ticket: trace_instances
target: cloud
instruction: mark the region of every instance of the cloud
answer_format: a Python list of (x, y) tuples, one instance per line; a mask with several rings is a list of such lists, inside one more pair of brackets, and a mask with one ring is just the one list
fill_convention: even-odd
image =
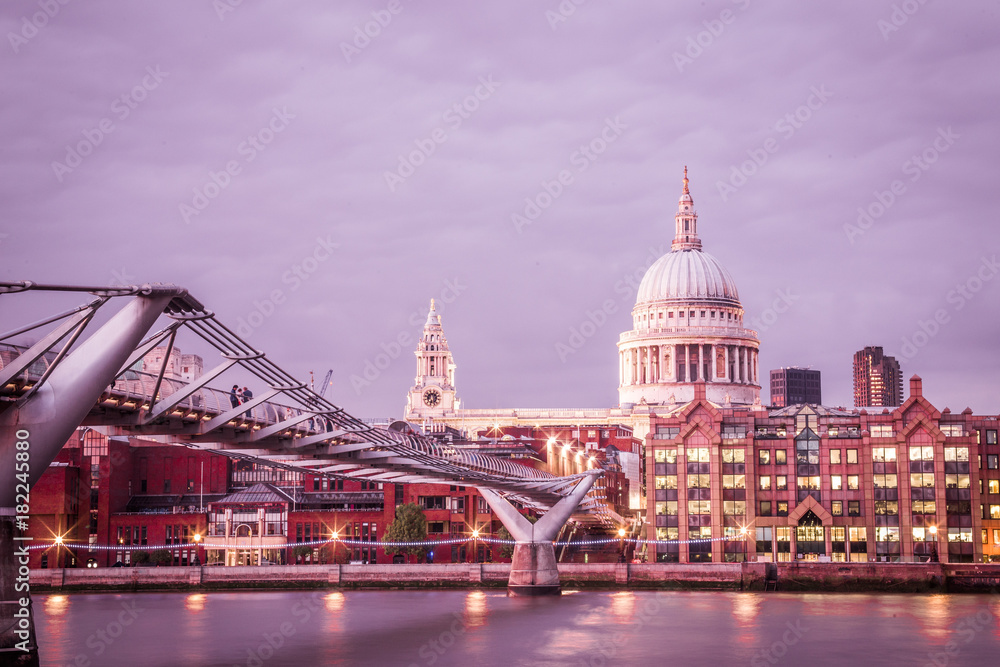
[[(459, 368), (459, 391), (468, 406), (605, 406), (617, 400), (617, 334), (631, 327), (628, 300), (596, 337), (563, 364), (553, 349), (615, 286), (655, 246), (670, 242), (682, 166), (689, 165), (705, 248), (734, 273), (748, 314), (762, 312), (775, 290), (794, 285), (804, 300), (761, 335), (761, 370), (798, 363), (822, 369), (827, 402), (850, 403), (850, 355), (865, 344), (882, 344), (891, 355), (985, 252), (997, 250), (991, 215), (997, 208), (990, 176), (1000, 140), (996, 127), (998, 49), (988, 28), (997, 11), (992, 3), (928, 4), (885, 40), (876, 23), (893, 12), (889, 2), (792, 7), (743, 2), (677, 7), (653, 3), (586, 3), (553, 30), (545, 13), (559, 4), (522, 1), (492, 5), (407, 3), (348, 63), (343, 50), (383, 6), (359, 2), (264, 6), (244, 3), (220, 19), (207, 3), (71, 3), (25, 44), (0, 59), (9, 104), (0, 109), (6, 158), (1, 162), (0, 280), (107, 284), (123, 266), (140, 280), (181, 283), (233, 325), (273, 289), (288, 289), (288, 300), (253, 336), (253, 343), (300, 376), (334, 367), (334, 397), (361, 415), (398, 415), (415, 368), (409, 350), (359, 397), (347, 379), (456, 276), (470, 285), (443, 313)], [(955, 322), (902, 368), (924, 376), (928, 394), (996, 413), (996, 398), (982, 371), (1000, 364), (984, 333), (998, 329), (997, 284), (990, 283)], [(629, 126), (522, 235), (514, 232), (509, 217), (571, 162), (574, 151), (598, 136), (606, 119), (618, 117)], [(853, 245), (843, 229), (903, 172), (904, 162), (929, 147), (941, 127), (952, 127), (960, 136)], [(293, 292), (282, 276), (328, 234), (341, 249)], [(447, 137), (394, 192), (384, 175), (438, 127)], [(115, 127), (61, 182), (51, 166), (106, 117)], [(178, 210), (232, 160), (241, 170), (188, 225)], [(770, 137), (779, 148), (724, 202), (718, 187)], [(111, 107), (157, 65), (170, 74), (122, 119)], [(276, 108), (286, 108), (295, 118), (249, 161), (239, 146), (266, 127)], [(502, 84), (454, 127), (444, 115), (490, 76)], [(775, 126), (806, 103), (814, 86), (826, 86), (833, 95), (791, 134)], [(19, 30), (23, 8), (9, 3), (0, 10), (2, 33)], [(700, 54), (679, 72), (673, 54), (685, 52), (689, 38), (705, 43)], [(735, 17), (716, 35), (722, 10)]]

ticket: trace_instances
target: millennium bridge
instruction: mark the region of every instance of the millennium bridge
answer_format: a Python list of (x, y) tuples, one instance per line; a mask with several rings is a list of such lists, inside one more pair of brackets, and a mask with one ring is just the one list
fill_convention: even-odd
[[(469, 485), (478, 489), (516, 541), (508, 590), (513, 595), (551, 594), (560, 592), (553, 541), (567, 520), (590, 525), (618, 526), (622, 519), (590, 491), (601, 469), (588, 470), (559, 477), (506, 459), (440, 443), (423, 435), (372, 425), (330, 402), (239, 336), (185, 289), (174, 285), (102, 286), (47, 285), (28, 282), (0, 282), (0, 307), (13, 308), (19, 294), (49, 292), (83, 295), (88, 302), (0, 334), (0, 603), (0, 627), (13, 626), (15, 603), (18, 492), (27, 491), (13, 482), (28, 468), (28, 485), (35, 484), (75, 430), (81, 426), (101, 427), (108, 435), (154, 437), (177, 446), (216, 450), (233, 458), (255, 460), (316, 475), (346, 477), (384, 483), (432, 483)], [(188, 382), (165, 376), (170, 355), (180, 337), (195, 337), (219, 354), (217, 365)], [(216, 388), (249, 373), (268, 389), (244, 403), (234, 406), (229, 391)], [(134, 370), (156, 348), (167, 349), (157, 373)], [(515, 505), (531, 507), (545, 514), (534, 524), (524, 519)], [(13, 646), (13, 636), (0, 633), (0, 652)], [(27, 335), (39, 337), (32, 345), (17, 345), (12, 342)]]

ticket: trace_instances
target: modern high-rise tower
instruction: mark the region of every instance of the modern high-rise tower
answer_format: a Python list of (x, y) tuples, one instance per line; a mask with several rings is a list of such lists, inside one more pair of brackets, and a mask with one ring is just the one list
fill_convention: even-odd
[(893, 407), (901, 405), (903, 396), (900, 364), (894, 357), (884, 355), (882, 346), (869, 346), (855, 353), (853, 363), (854, 399), (854, 407)]

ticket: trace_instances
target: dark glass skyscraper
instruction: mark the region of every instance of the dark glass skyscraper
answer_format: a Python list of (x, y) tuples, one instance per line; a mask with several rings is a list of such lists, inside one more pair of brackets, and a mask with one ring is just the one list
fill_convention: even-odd
[(778, 407), (783, 407), (796, 404), (813, 404), (818, 405), (822, 403), (821, 394), (821, 371), (797, 367), (789, 367), (770, 371), (770, 389), (771, 405)]

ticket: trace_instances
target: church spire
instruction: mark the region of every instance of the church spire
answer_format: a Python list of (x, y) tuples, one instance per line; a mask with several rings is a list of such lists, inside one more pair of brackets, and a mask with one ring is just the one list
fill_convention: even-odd
[(430, 305), (430, 309), (425, 323), (425, 327), (429, 326), (434, 325), (440, 326), (440, 315), (436, 312), (435, 301), (432, 297)]
[(675, 217), (675, 236), (671, 247), (672, 251), (685, 250), (700, 250), (702, 245), (697, 233), (697, 215), (694, 209), (694, 202), (690, 193), (687, 166), (684, 166), (683, 188), (678, 205), (678, 211)]

